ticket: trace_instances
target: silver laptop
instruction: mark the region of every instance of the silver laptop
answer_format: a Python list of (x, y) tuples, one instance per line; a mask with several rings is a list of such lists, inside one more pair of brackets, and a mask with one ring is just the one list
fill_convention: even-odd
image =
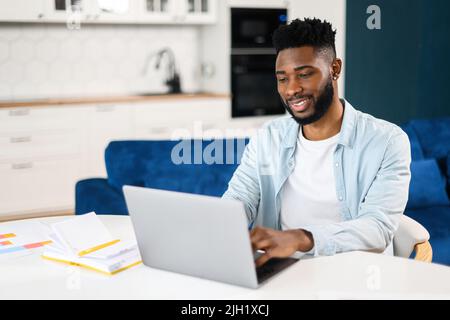
[(129, 186), (123, 186), (125, 198), (136, 236), (143, 263), (147, 266), (207, 279), (253, 288), (257, 288), (259, 284), (298, 261), (294, 258), (272, 259), (260, 268), (255, 268), (254, 261), (255, 257), (251, 247), (246, 216), (242, 202), (200, 195)]

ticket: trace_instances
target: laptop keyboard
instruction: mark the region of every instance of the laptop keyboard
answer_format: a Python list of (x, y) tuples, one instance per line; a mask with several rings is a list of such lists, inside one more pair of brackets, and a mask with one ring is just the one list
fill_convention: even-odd
[(285, 269), (293, 264), (298, 261), (298, 259), (292, 258), (273, 258), (261, 266), (256, 268), (258, 283), (261, 283), (265, 281), (274, 275)]

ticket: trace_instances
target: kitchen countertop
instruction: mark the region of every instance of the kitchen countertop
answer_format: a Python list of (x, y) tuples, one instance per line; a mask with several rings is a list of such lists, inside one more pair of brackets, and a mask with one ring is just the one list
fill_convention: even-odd
[(175, 100), (184, 99), (207, 98), (228, 98), (231, 96), (227, 94), (201, 93), (183, 93), (179, 94), (161, 94), (139, 95), (110, 96), (67, 98), (57, 98), (16, 101), (0, 101), (0, 108), (34, 107), (67, 105), (90, 104), (118, 103), (139, 102), (162, 100)]

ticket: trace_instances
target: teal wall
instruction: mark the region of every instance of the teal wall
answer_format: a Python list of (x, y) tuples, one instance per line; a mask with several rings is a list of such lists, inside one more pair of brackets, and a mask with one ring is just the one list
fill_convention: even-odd
[[(346, 69), (345, 97), (356, 107), (363, 111), (384, 119), (399, 124), (411, 119), (450, 116), (450, 0), (382, 0), (378, 1), (356, 0), (347, 0), (346, 45), (346, 57), (344, 61)], [(367, 18), (371, 15), (366, 13), (367, 7), (374, 4), (381, 8), (381, 30), (369, 30), (366, 25)]]

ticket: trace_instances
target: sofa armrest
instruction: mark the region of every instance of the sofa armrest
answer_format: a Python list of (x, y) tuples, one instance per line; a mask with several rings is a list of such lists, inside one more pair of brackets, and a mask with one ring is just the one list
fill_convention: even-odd
[(394, 251), (395, 255), (408, 258), (411, 254), (417, 244), (423, 243), (428, 241), (430, 237), (428, 232), (421, 224), (407, 216), (402, 215), (400, 221), (398, 229), (394, 237)]
[(94, 211), (98, 214), (128, 215), (128, 212), (124, 197), (122, 192), (117, 190), (111, 186), (105, 178), (92, 178), (78, 181), (75, 188), (76, 199), (75, 200), (75, 214), (82, 214)]

